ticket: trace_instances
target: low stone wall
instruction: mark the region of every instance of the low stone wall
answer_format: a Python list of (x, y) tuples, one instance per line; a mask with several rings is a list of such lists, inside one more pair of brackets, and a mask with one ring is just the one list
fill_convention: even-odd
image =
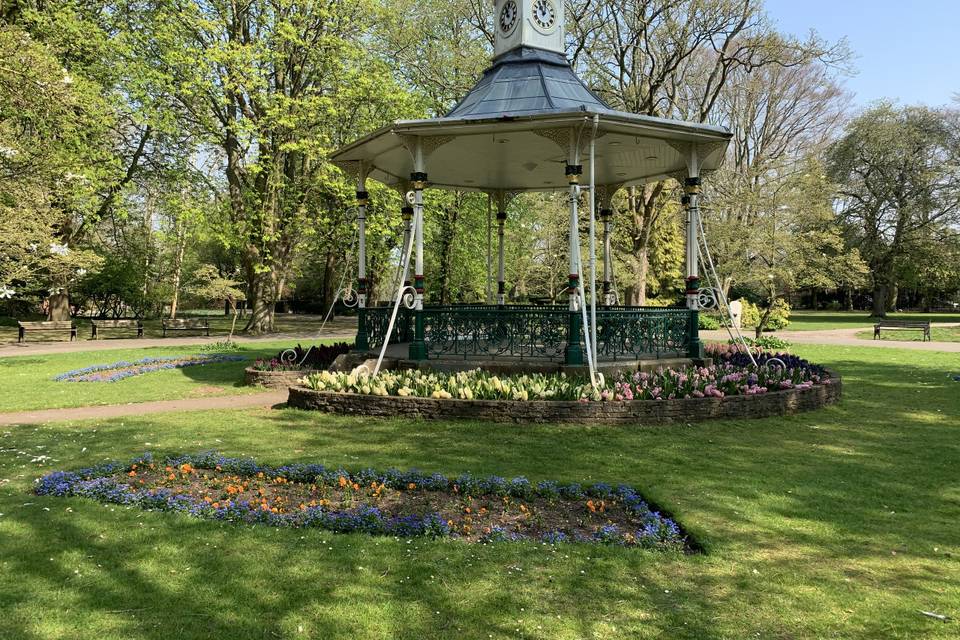
[(272, 389), (283, 389), (295, 386), (297, 384), (297, 380), (315, 371), (309, 370), (283, 371), (262, 371), (251, 368), (246, 368), (244, 376), (244, 384), (250, 386), (260, 386)]
[(349, 415), (435, 419), (466, 419), (510, 423), (593, 423), (623, 425), (647, 425), (696, 422), (712, 419), (762, 418), (815, 410), (839, 401), (842, 391), (842, 380), (835, 376), (829, 382), (802, 390), (793, 389), (749, 396), (730, 396), (722, 398), (683, 399), (659, 401), (641, 400), (617, 402), (517, 401), (443, 399), (361, 395), (317, 391), (295, 386), (289, 389), (288, 407)]

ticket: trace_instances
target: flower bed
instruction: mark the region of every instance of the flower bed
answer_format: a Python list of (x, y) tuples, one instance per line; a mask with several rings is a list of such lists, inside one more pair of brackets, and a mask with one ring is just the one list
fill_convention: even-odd
[(822, 368), (787, 354), (760, 354), (755, 367), (747, 355), (730, 348), (712, 348), (716, 363), (710, 366), (663, 370), (653, 374), (641, 372), (613, 378), (596, 390), (583, 379), (543, 374), (499, 377), (478, 370), (451, 375), (413, 371), (383, 372), (376, 378), (324, 372), (306, 377), (289, 390), (288, 407), (360, 416), (404, 417), (418, 419), (466, 419), (519, 423), (588, 423), (638, 425), (686, 423), (723, 418), (760, 418), (816, 410), (839, 400), (843, 391), (841, 379)]
[(313, 346), (305, 350), (299, 343), (294, 349), (282, 351), (276, 356), (270, 359), (257, 359), (251, 368), (257, 371), (268, 372), (284, 372), (288, 371), (299, 372), (306, 370), (314, 370), (319, 371), (328, 369), (338, 356), (351, 351), (352, 345), (345, 343), (336, 343), (338, 344)]
[(199, 354), (188, 356), (146, 358), (133, 362), (121, 361), (110, 364), (95, 365), (67, 372), (54, 377), (53, 381), (72, 382), (115, 382), (127, 378), (157, 371), (229, 362), (242, 361), (245, 357), (216, 354)]
[[(317, 391), (366, 395), (443, 399), (529, 401), (533, 400), (590, 402), (644, 400), (666, 400), (763, 394), (775, 390), (808, 389), (829, 379), (825, 370), (794, 356), (763, 354), (757, 357), (758, 366), (754, 366), (747, 355), (734, 349), (713, 348), (711, 355), (717, 359), (717, 363), (707, 367), (692, 366), (680, 369), (665, 369), (655, 373), (637, 372), (631, 375), (621, 375), (606, 381), (600, 388), (593, 388), (586, 379), (564, 375), (530, 374), (507, 376), (498, 376), (479, 370), (448, 374), (417, 370), (385, 371), (375, 377), (342, 373), (321, 372), (305, 376), (301, 382), (304, 387)], [(787, 366), (766, 366), (774, 357)]]
[(261, 465), (252, 460), (226, 458), (212, 452), (156, 461), (148, 454), (128, 464), (110, 463), (74, 472), (54, 472), (38, 480), (35, 489), (37, 495), (88, 497), (107, 503), (138, 506), (146, 509), (180, 512), (202, 518), (281, 527), (316, 527), (344, 533), (361, 532), (375, 535), (453, 537), (472, 542), (508, 540), (536, 540), (549, 543), (588, 542), (679, 551), (692, 548), (676, 523), (651, 508), (635, 490), (628, 486), (561, 484), (547, 481), (534, 484), (523, 478), (478, 477), (467, 474), (454, 478), (411, 471), (362, 471), (356, 474), (315, 464), (298, 464), (275, 467)]

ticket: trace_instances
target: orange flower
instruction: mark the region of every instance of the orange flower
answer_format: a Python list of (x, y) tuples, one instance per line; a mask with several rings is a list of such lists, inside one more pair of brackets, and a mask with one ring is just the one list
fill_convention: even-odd
[(358, 483), (354, 483), (353, 482), (352, 487), (354, 491), (359, 491), (360, 489), (360, 487)]
[(216, 509), (220, 507), (220, 506), (219, 502), (213, 502), (211, 506)]
[(586, 505), (588, 509), (591, 513), (595, 513), (596, 511), (596, 507), (593, 501), (594, 500), (588, 500), (586, 504)]
[(412, 490), (416, 489), (416, 484), (412, 482), (410, 483), (409, 483), (407, 488), (410, 490)]
[(176, 478), (175, 474), (171, 473), (170, 473), (167, 478), (169, 480), (175, 480)]
[(184, 463), (186, 464), (180, 465), (180, 469), (182, 473), (188, 474), (193, 472), (193, 467), (189, 464)]
[(338, 480), (339, 486), (342, 488), (346, 488), (346, 487), (348, 483), (346, 478), (342, 476), (340, 476)]
[(469, 507), (465, 507), (464, 510), (464, 512), (468, 514), (471, 513), (471, 508)]
[(520, 507), (520, 511), (524, 513), (527, 513), (528, 509), (527, 508), (524, 504), (521, 504)]
[(131, 470), (128, 474), (128, 476), (133, 477), (135, 477), (137, 474), (135, 470)]

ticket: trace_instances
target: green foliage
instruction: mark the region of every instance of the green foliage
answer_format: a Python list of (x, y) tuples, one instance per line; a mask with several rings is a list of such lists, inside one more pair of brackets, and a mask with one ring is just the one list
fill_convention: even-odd
[(786, 328), (790, 322), (789, 318), (791, 310), (788, 302), (782, 298), (778, 298), (772, 303), (769, 313), (764, 324), (764, 330), (777, 331)]
[[(758, 348), (764, 351), (777, 352), (787, 351), (793, 345), (789, 341), (775, 336), (762, 336), (758, 338), (751, 338), (744, 336), (743, 340), (749, 346)], [(728, 344), (739, 344), (739, 341), (730, 340)]]
[(703, 312), (698, 315), (699, 330), (718, 330), (722, 328), (721, 324), (718, 318)]

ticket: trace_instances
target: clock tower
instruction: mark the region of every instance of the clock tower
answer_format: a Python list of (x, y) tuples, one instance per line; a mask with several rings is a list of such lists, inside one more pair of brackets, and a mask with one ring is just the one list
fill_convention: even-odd
[(495, 0), (495, 9), (494, 24), (496, 36), (494, 53), (496, 58), (507, 52), (520, 47), (531, 47), (564, 54), (564, 7), (563, 0)]

